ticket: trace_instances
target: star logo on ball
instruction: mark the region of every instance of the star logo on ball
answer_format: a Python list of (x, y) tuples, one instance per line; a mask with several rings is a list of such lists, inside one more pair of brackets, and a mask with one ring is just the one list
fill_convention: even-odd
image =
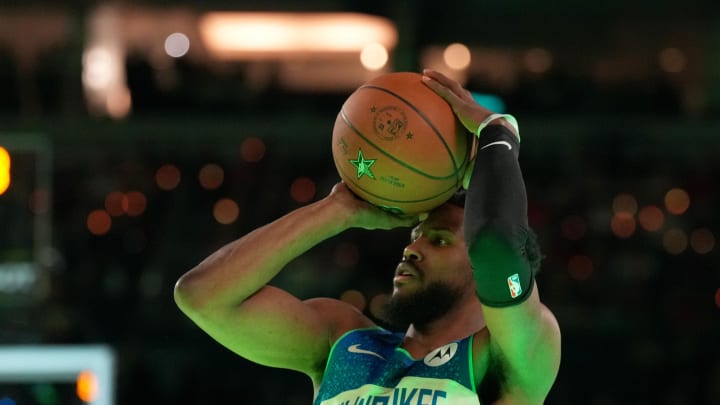
[(376, 179), (370, 168), (374, 164), (376, 160), (374, 159), (366, 159), (363, 154), (361, 149), (359, 149), (357, 159), (353, 160), (349, 160), (351, 164), (357, 168), (357, 177), (358, 179), (365, 175), (373, 179)]

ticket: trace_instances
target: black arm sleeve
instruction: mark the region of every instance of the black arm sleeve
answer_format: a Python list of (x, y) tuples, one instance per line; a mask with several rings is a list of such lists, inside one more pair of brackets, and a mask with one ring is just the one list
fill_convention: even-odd
[(512, 131), (501, 125), (491, 125), (482, 130), (474, 167), (466, 195), (464, 226), (465, 237), (476, 283), (478, 296), (484, 305), (499, 307), (514, 305), (524, 301), (531, 293), (534, 283), (533, 273), (525, 251), (525, 246), (529, 236), (529, 228), (527, 218), (527, 198), (524, 182), (518, 160), (519, 150), (519, 141)]

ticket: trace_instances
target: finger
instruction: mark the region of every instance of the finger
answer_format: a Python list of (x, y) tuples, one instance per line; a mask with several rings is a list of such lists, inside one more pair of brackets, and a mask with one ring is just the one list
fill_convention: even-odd
[[(387, 213), (390, 218), (390, 222), (393, 224), (392, 227), (412, 227), (416, 225), (423, 220), (423, 214), (399, 214)], [(425, 217), (428, 215), (424, 215)]]
[(467, 103), (474, 104), (475, 101), (471, 93), (457, 82), (457, 81), (450, 79), (438, 72), (427, 69), (425, 71), (429, 73), (429, 75), (423, 75), (423, 82), (436, 92), (456, 109)]
[(453, 106), (459, 105), (462, 100), (458, 95), (449, 88), (440, 82), (429, 76), (422, 76), (422, 81), (429, 87), (449, 103)]
[(458, 98), (468, 100), (468, 96), (471, 101), (472, 97), (469, 91), (464, 88), (458, 81), (450, 78), (441, 72), (430, 69), (423, 69), (423, 75), (428, 77), (436, 81), (454, 93)]
[(442, 73), (433, 69), (423, 69), (423, 75), (429, 77), (438, 82), (448, 87), (450, 87), (451, 82), (452, 80), (448, 77)]

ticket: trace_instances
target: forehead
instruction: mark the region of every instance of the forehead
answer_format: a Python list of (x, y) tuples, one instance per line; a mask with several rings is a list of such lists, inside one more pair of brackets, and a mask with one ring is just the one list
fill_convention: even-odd
[(464, 209), (458, 206), (451, 204), (444, 204), (429, 213), (428, 217), (415, 228), (412, 232), (417, 232), (418, 229), (443, 229), (453, 231), (457, 231), (461, 230), (463, 222), (463, 217)]

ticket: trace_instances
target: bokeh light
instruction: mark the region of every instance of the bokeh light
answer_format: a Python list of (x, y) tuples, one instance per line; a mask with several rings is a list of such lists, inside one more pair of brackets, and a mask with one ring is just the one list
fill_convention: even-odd
[(632, 215), (637, 214), (638, 205), (636, 199), (633, 195), (626, 193), (622, 193), (615, 196), (612, 203), (612, 209), (614, 214), (621, 213), (626, 213)]
[(201, 186), (205, 189), (210, 190), (214, 190), (219, 188), (223, 184), (224, 178), (224, 170), (219, 165), (215, 164), (205, 164), (199, 172), (198, 177)]
[(311, 201), (314, 197), (316, 192), (316, 186), (314, 181), (306, 177), (300, 177), (295, 179), (291, 185), (290, 189), (290, 193), (293, 200), (299, 203), (307, 203)]
[(584, 255), (574, 255), (568, 259), (568, 271), (570, 275), (574, 280), (581, 281), (585, 281), (592, 275), (594, 268), (592, 261), (588, 256)]
[(658, 57), (658, 62), (661, 69), (666, 72), (671, 73), (679, 73), (686, 69), (687, 59), (683, 51), (677, 48), (671, 47), (660, 50)]
[(655, 206), (646, 206), (641, 208), (638, 214), (638, 222), (642, 228), (648, 231), (657, 231), (661, 229), (664, 223), (665, 217), (664, 213), (659, 207)]
[(684, 189), (678, 188), (673, 188), (666, 193), (664, 200), (665, 206), (667, 211), (672, 214), (680, 215), (687, 211), (690, 205), (690, 201), (689, 194)]
[(715, 238), (713, 233), (709, 229), (705, 228), (701, 228), (695, 230), (691, 232), (690, 237), (690, 246), (696, 253), (701, 254), (705, 254), (709, 253), (713, 250), (715, 243)]
[(365, 45), (360, 54), (360, 60), (362, 64), (367, 70), (376, 71), (385, 67), (389, 59), (389, 56), (387, 48), (381, 44), (377, 43)]
[(189, 51), (190, 45), (190, 41), (186, 34), (181, 33), (177, 32), (169, 35), (166, 39), (164, 45), (165, 52), (170, 56), (174, 58), (179, 58), (185, 55)]
[(105, 210), (112, 216), (120, 216), (125, 214), (127, 205), (125, 193), (114, 191), (107, 194), (104, 203)]
[(633, 235), (636, 229), (636, 222), (633, 216), (626, 212), (619, 212), (612, 216), (611, 223), (611, 228), (614, 235), (620, 238), (624, 239), (628, 238)]
[(668, 253), (675, 255), (682, 253), (687, 247), (688, 243), (688, 239), (686, 233), (680, 229), (674, 228), (665, 232), (663, 236), (663, 246)]
[(11, 164), (11, 157), (8, 151), (5, 147), (1, 146), (0, 147), (0, 168), (9, 168)]
[(91, 234), (98, 236), (105, 235), (110, 231), (112, 224), (112, 220), (110, 215), (104, 210), (97, 209), (91, 212), (87, 217), (86, 223), (87, 227)]
[(543, 48), (532, 48), (525, 53), (524, 59), (524, 63), (527, 70), (532, 73), (541, 74), (547, 72), (552, 67), (553, 61), (553, 56), (549, 51)]
[(383, 315), (385, 306), (387, 302), (390, 297), (388, 294), (381, 293), (374, 296), (370, 301), (369, 308), (370, 312), (375, 318), (379, 319), (383, 319)]
[(11, 158), (9, 153), (4, 147), (0, 146), (0, 195), (6, 192), (9, 187), (11, 180), (10, 172), (11, 164)]
[(176, 188), (180, 182), (181, 178), (181, 174), (179, 169), (175, 165), (169, 164), (165, 164), (158, 169), (155, 176), (156, 183), (159, 188), (163, 190), (168, 191), (172, 190)]
[(108, 90), (105, 105), (106, 110), (109, 116), (115, 119), (120, 119), (126, 117), (132, 111), (132, 96), (129, 90), (124, 87), (119, 87)]
[(136, 191), (131, 191), (126, 193), (123, 202), (125, 210), (129, 216), (138, 216), (142, 214), (145, 210), (147, 205), (147, 200), (146, 196), (142, 192)]
[(239, 207), (237, 203), (231, 199), (225, 198), (216, 202), (213, 209), (213, 215), (215, 219), (218, 223), (227, 225), (233, 223), (238, 219), (239, 215)]
[(365, 310), (366, 304), (366, 300), (364, 296), (360, 291), (351, 289), (344, 292), (340, 295), (340, 300), (350, 304), (357, 308), (361, 312)]
[(248, 137), (242, 142), (241, 147), (241, 157), (247, 162), (253, 163), (258, 162), (264, 158), (266, 151), (266, 146), (264, 142), (259, 138), (255, 137)]
[(462, 70), (467, 69), (471, 61), (471, 54), (470, 50), (466, 45), (459, 43), (453, 43), (446, 47), (443, 52), (443, 59), (446, 65), (452, 69), (457, 70)]
[(121, 57), (115, 51), (101, 46), (86, 50), (83, 56), (83, 69), (82, 80), (85, 85), (91, 89), (100, 90), (105, 89), (113, 83), (115, 79), (119, 74), (118, 69), (120, 65), (119, 61)]
[(84, 402), (89, 403), (93, 402), (97, 398), (99, 389), (96, 375), (92, 371), (86, 370), (79, 373), (76, 379), (76, 392), (78, 397)]

